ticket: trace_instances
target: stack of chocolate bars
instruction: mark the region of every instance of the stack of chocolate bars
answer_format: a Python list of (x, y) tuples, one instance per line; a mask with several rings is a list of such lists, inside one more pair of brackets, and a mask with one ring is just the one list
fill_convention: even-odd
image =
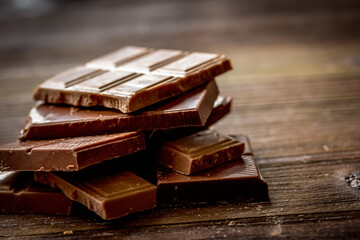
[(38, 102), (32, 110), (17, 142), (7, 144), (0, 147), (0, 211), (7, 212), (70, 214), (73, 200), (79, 202), (105, 219), (115, 219), (126, 215), (160, 206), (255, 198), (267, 198), (267, 187), (258, 170), (247, 137), (242, 135), (228, 136), (208, 127), (230, 112), (231, 98), (218, 96), (218, 90), (214, 77), (231, 69), (231, 63), (225, 55), (162, 49), (157, 50), (146, 48), (129, 46), (57, 75), (42, 84), (35, 90), (34, 97)]

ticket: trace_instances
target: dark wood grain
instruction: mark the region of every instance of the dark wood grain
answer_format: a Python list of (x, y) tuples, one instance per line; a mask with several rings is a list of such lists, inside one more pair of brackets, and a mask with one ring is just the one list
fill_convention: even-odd
[[(277, 226), (287, 222), (297, 221), (305, 225), (305, 218), (311, 218), (311, 216), (319, 216), (318, 221), (333, 221), (337, 217), (341, 219), (346, 218), (359, 220), (357, 216), (360, 212), (360, 199), (359, 190), (349, 187), (345, 181), (345, 177), (355, 169), (360, 169), (360, 151), (352, 152), (344, 152), (316, 154), (310, 156), (300, 156), (263, 159), (259, 160), (260, 169), (265, 179), (269, 182), (270, 202), (230, 203), (224, 203), (217, 205), (208, 205), (180, 208), (164, 208), (133, 215), (122, 219), (106, 222), (94, 215), (84, 213), (67, 217), (32, 215), (0, 215), (2, 229), (1, 236), (17, 236), (22, 235), (25, 226), (27, 232), (36, 238), (49, 233), (60, 234), (69, 229), (83, 237), (84, 231), (89, 237), (104, 231), (113, 233), (127, 231), (132, 228), (148, 230), (155, 230), (152, 228), (160, 228), (164, 229), (168, 226), (179, 231), (184, 231), (183, 227), (196, 226), (200, 227), (215, 224), (223, 225), (232, 221), (236, 223), (249, 222), (245, 226), (253, 226), (260, 225), (267, 219), (273, 219)], [(289, 234), (297, 234), (296, 228), (289, 228)], [(271, 232), (264, 231), (265, 236), (271, 237)], [(329, 231), (323, 235), (329, 237), (333, 234)], [(277, 223), (275, 219), (281, 219)], [(313, 236), (309, 232), (308, 237)]]
[[(9, 238), (108, 238), (135, 239), (255, 239), (275, 238), (356, 239), (360, 236), (360, 190), (348, 186), (344, 178), (350, 173), (360, 173), (360, 3), (355, 0), (288, 1), (274, 0), (250, 1), (246, 0), (206, 1), (194, 1), (93, 1), (55, 1), (57, 5), (51, 11), (30, 14), (30, 11), (13, 10), (9, 0), (0, 6), (0, 144), (11, 142), (17, 138), (29, 111), (33, 105), (32, 92), (36, 85), (55, 74), (125, 45), (132, 45), (225, 53), (232, 59), (234, 70), (221, 76), (217, 80), (222, 95), (234, 98), (232, 113), (214, 126), (219, 131), (232, 134), (240, 133), (249, 135), (261, 173), (269, 185), (270, 201), (256, 202), (236, 202), (172, 208), (159, 208), (112, 221), (105, 221), (80, 206), (72, 216), (29, 215), (5, 214), (0, 215), (0, 237)], [(72, 235), (64, 235), (64, 231), (73, 231)]]

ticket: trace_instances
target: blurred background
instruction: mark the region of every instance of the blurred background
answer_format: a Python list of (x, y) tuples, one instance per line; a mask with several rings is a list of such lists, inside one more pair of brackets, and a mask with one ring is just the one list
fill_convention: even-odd
[[(360, 91), (359, 82), (351, 77), (360, 75), (360, 1), (356, 0), (286, 0), (209, 0), (150, 1), (142, 0), (127, 1), (107, 0), (100, 1), (22, 0), (0, 0), (0, 99), (2, 103), (0, 107), (0, 143), (8, 142), (16, 139), (24, 123), (28, 112), (33, 105), (32, 92), (37, 85), (55, 74), (126, 45), (130, 45), (222, 53), (226, 54), (232, 59), (234, 70), (219, 77), (218, 82), (223, 95), (231, 95), (234, 99), (234, 113), (217, 126), (230, 133), (243, 132), (255, 138), (254, 143), (260, 155), (272, 155), (270, 141), (277, 139), (276, 145), (288, 143), (292, 153), (296, 153), (296, 143), (281, 137), (283, 132), (290, 133), (295, 126), (308, 129), (315, 128), (323, 133), (324, 143), (320, 141), (319, 146), (309, 147), (310, 152), (322, 151), (326, 140), (330, 140), (325, 131), (338, 127), (337, 136), (349, 139), (348, 132), (357, 131), (354, 127), (346, 130), (344, 119), (336, 118), (342, 114), (339, 110), (344, 107), (339, 105), (337, 110), (329, 107), (337, 101), (334, 97), (354, 99), (351, 111), (358, 107)], [(323, 105), (315, 109), (309, 107), (306, 102), (317, 98)], [(323, 114), (304, 123), (304, 119), (322, 108)], [(347, 120), (356, 121), (360, 115), (357, 109), (354, 115), (348, 115)], [(326, 126), (326, 120), (340, 121), (339, 125), (330, 124)], [(230, 122), (238, 129), (231, 129), (227, 127)], [(348, 79), (343, 85), (338, 77)], [(325, 91), (323, 87), (327, 85), (334, 86)], [(338, 80), (326, 82), (327, 77)], [(320, 85), (310, 85), (317, 80)], [(306, 115), (296, 115), (297, 110)], [(283, 103), (292, 103), (291, 107)]]

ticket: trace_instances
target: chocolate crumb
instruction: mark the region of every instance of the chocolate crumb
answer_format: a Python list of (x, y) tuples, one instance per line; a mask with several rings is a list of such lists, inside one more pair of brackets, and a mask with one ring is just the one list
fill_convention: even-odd
[(228, 226), (234, 226), (235, 224), (235, 222), (234, 221), (230, 221), (228, 224)]

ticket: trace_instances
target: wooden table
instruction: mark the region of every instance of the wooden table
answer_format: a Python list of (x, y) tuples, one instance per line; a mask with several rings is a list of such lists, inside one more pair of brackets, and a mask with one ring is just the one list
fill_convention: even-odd
[(0, 144), (15, 140), (25, 121), (27, 113), (33, 105), (32, 92), (36, 85), (54, 74), (125, 45), (134, 45), (225, 53), (232, 59), (234, 70), (218, 78), (222, 96), (233, 96), (234, 102), (232, 113), (214, 126), (223, 133), (242, 133), (250, 136), (260, 170), (269, 185), (270, 201), (155, 209), (113, 221), (105, 221), (83, 209), (69, 216), (26, 215), (0, 214), (0, 237), (31, 238), (42, 238), (63, 237), (65, 231), (73, 231), (69, 238), (99, 238), (112, 237), (128, 239), (209, 239), (213, 238), (252, 239), (280, 237), (293, 238), (349, 238), (360, 239), (360, 189), (349, 187), (344, 178), (351, 173), (360, 173), (360, 4), (357, 0), (287, 1), (276, 0), (268, 1), (143, 1), (131, 2), (105, 1), (53, 2), (61, 5), (46, 5), (41, 9), (15, 10), (8, 5), (12, 1), (4, 1), (0, 9), (0, 116)]

